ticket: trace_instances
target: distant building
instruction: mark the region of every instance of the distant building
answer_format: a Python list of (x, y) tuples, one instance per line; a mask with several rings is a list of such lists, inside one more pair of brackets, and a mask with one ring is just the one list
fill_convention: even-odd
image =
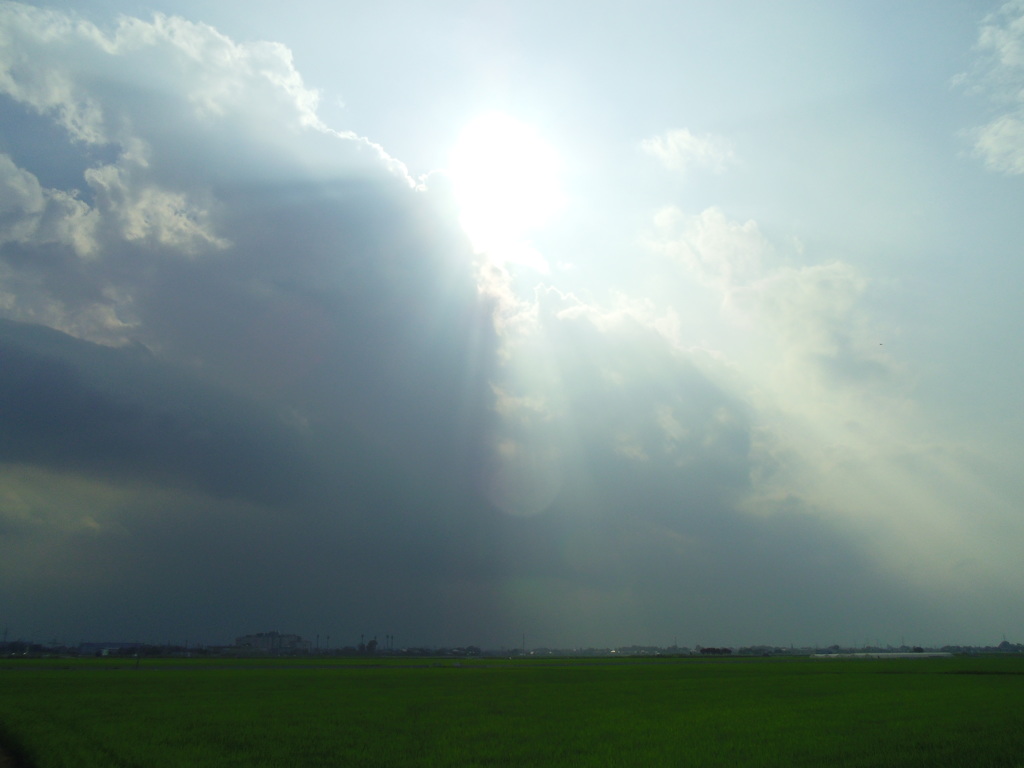
[(78, 647), (78, 653), (81, 655), (96, 656), (104, 656), (130, 653), (133, 651), (137, 651), (143, 646), (138, 642), (82, 642)]
[(280, 653), (303, 652), (310, 651), (311, 643), (300, 636), (292, 634), (281, 634), (274, 631), (265, 633), (259, 633), (236, 638), (235, 645), (236, 649), (262, 653)]

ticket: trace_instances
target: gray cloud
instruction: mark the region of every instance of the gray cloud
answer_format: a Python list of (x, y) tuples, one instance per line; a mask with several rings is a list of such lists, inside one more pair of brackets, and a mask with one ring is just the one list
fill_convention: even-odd
[[(713, 350), (686, 346), (674, 317), (627, 298), (611, 308), (546, 283), (524, 293), (516, 276), (473, 255), (438, 174), (417, 188), (400, 162), (367, 139), (320, 123), (316, 92), (305, 85), (282, 45), (236, 43), (210, 27), (176, 18), (126, 19), (104, 30), (60, 13), (4, 2), (0, 9), (0, 116), (5, 117), (0, 177), (0, 595), (11, 608), (10, 625), (78, 639), (111, 635), (218, 641), (259, 629), (329, 633), (349, 642), (361, 632), (393, 632), (405, 643), (515, 644), (522, 632), (551, 645), (641, 642), (830, 642), (870, 621), (878, 632), (891, 631), (921, 595), (900, 586), (868, 551), (876, 544), (800, 480), (819, 468), (794, 434), (770, 420), (777, 403), (752, 391)], [(752, 318), (798, 359), (787, 376), (829, 369), (804, 414), (824, 409), (822, 391), (889, 372), (856, 344), (863, 278), (841, 262), (781, 269), (756, 224), (735, 224), (711, 208), (661, 243), (719, 296), (730, 319)], [(922, 607), (917, 626), (940, 626), (942, 610)]]
[[(68, 545), (66, 561), (103, 560), (166, 600), (170, 583), (201, 581), (235, 568), (216, 598), (242, 601), (246, 590), (287, 591), (253, 575), (256, 562), (271, 562), (276, 584), (363, 582), (365, 610), (382, 601), (376, 585), (397, 568), (406, 587), (475, 568), (443, 534), (472, 510), (490, 391), (487, 381), (493, 347), (488, 304), (477, 295), (467, 244), (430, 195), (414, 191), (400, 166), (363, 139), (327, 130), (314, 119), (315, 94), (304, 89), (286, 50), (272, 46), (238, 46), (210, 29), (177, 19), (127, 20), (112, 34), (25, 6), (5, 4), (6, 94), (65, 128), (65, 146), (81, 151), (86, 196), (44, 187), (32, 172), (37, 157), (30, 147), (3, 165), (11, 194), (5, 209), (23, 223), (3, 247), (7, 317), (3, 327), (3, 459), (11, 469), (12, 498), (22, 498), (41, 476), (62, 492), (8, 514), (4, 524), (39, 545), (49, 536)], [(45, 206), (72, 200), (52, 217), (67, 230), (89, 218), (93, 244), (79, 249), (71, 237), (42, 236)], [(89, 157), (89, 146), (115, 144), (116, 160)], [(86, 602), (97, 609), (109, 586), (99, 582)], [(66, 518), (46, 511), (63, 502), (82, 511)], [(20, 476), (13, 468), (28, 465), (41, 474)], [(221, 560), (198, 555), (203, 550), (224, 552)], [(246, 531), (238, 544), (231, 521)], [(163, 71), (185, 72), (170, 82)], [(195, 575), (183, 576), (178, 557)]]

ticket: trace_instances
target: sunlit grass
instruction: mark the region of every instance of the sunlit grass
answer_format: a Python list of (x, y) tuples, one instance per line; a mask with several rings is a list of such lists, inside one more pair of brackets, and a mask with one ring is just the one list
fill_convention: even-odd
[(642, 766), (663, 765), (1018, 766), (1024, 755), (1024, 658), (983, 659), (814, 661), (808, 660), (513, 661), (387, 663), (372, 665), (335, 662), (239, 661), (111, 663), (94, 661), (47, 663), (27, 661), (0, 665), (0, 722), (37, 768), (105, 766), (519, 766), (523, 765)]

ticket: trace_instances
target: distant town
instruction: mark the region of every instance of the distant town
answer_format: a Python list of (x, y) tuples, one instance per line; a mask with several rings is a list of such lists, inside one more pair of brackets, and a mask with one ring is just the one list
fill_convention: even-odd
[(1008, 654), (1024, 654), (1024, 644), (1004, 641), (992, 646), (946, 645), (939, 647), (877, 645), (851, 646), (784, 646), (754, 645), (733, 647), (697, 645), (693, 647), (634, 645), (611, 648), (592, 647), (568, 648), (528, 647), (524, 642), (520, 646), (485, 649), (474, 645), (451, 647), (408, 647), (397, 645), (393, 635), (376, 636), (360, 635), (359, 642), (332, 646), (330, 636), (307, 638), (299, 635), (269, 631), (237, 637), (232, 645), (154, 644), (130, 641), (84, 642), (73, 645), (16, 640), (0, 642), (0, 657), (123, 657), (127, 658), (276, 657), (449, 657), (453, 658), (604, 657), (678, 657), (851, 656), (855, 657)]

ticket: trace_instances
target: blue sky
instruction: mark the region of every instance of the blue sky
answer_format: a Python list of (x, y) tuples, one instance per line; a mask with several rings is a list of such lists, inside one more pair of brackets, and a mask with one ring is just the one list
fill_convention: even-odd
[(708, 644), (990, 643), (1024, 633), (1018, 561), (1024, 538), (1019, 475), (1024, 142), (1024, 2), (629, 4), (463, 2), (347, 4), (134, 2), (0, 4), (0, 605), (13, 633), (71, 641), (115, 636), (218, 641), (267, 629), (344, 637), (387, 632), (410, 644), (515, 645), (525, 631), (537, 645)]

